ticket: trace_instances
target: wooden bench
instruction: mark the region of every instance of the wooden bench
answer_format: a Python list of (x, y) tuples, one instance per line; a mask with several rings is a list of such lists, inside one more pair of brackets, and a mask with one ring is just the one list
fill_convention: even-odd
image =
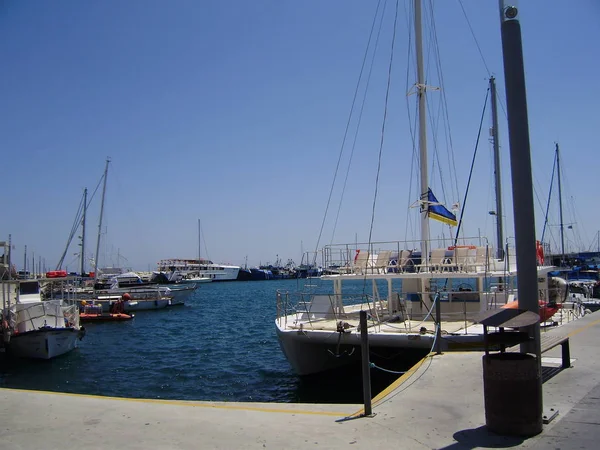
[[(570, 358), (569, 337), (565, 336), (557, 335), (551, 335), (546, 333), (542, 333), (541, 336), (540, 346), (541, 350), (540, 353), (542, 354), (550, 350), (559, 345), (561, 345), (562, 349), (562, 369), (570, 368)], [(514, 352), (520, 352), (520, 347), (518, 344), (506, 349), (509, 351)]]
[(570, 368), (570, 358), (569, 337), (567, 336), (554, 335), (542, 334), (540, 343), (541, 349), (541, 354), (542, 354), (559, 345), (561, 345), (562, 349), (562, 369)]

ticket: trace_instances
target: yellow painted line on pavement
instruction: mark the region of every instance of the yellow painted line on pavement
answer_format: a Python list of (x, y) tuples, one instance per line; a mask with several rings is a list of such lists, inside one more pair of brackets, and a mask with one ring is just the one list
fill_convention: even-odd
[[(376, 406), (375, 404), (381, 401), (388, 395), (400, 386), (411, 377), (414, 373), (418, 371), (421, 366), (430, 358), (431, 353), (423, 358), (397, 379), (372, 399), (372, 406)], [(364, 408), (363, 408), (347, 417), (352, 418), (357, 417), (364, 414)]]
[[(402, 375), (396, 380), (372, 399), (372, 405), (376, 406), (375, 404), (383, 400), (387, 396), (407, 381), (423, 364), (427, 360), (435, 354), (431, 353), (423, 358), (418, 362), (409, 370)], [(599, 319), (569, 333), (566, 337), (572, 337), (596, 325), (600, 324), (600, 319)], [(347, 417), (351, 418), (356, 417), (364, 414), (364, 408), (359, 410)], [(459, 351), (454, 351), (450, 353), (469, 353), (471, 352)]]
[(227, 410), (248, 411), (293, 414), (331, 416), (339, 417), (344, 416), (343, 412), (294, 409), (279, 408), (268, 406), (263, 406), (237, 405), (234, 403), (229, 403), (225, 402), (217, 404), (206, 402), (148, 399), (129, 398), (117, 397), (100, 396), (85, 394), (68, 393), (47, 391), (32, 390), (5, 388), (1, 388), (0, 391), (8, 391), (32, 394), (42, 394), (64, 396), (78, 398), (87, 398), (101, 400), (114, 400), (126, 402), (131, 402), (157, 404), (176, 406), (195, 407)]
[(575, 330), (568, 334), (567, 333), (567, 337), (571, 337), (576, 335), (580, 333), (593, 326), (600, 324), (600, 319), (590, 323), (585, 326)]

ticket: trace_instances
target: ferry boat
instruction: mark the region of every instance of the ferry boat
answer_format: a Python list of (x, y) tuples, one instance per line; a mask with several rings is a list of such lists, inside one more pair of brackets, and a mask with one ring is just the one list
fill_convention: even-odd
[(182, 280), (193, 277), (204, 278), (210, 278), (213, 282), (220, 281), (236, 281), (240, 270), (240, 266), (219, 264), (209, 260), (201, 258), (197, 259), (164, 259), (158, 262), (157, 267), (157, 271), (169, 274), (169, 278), (173, 280), (177, 279)]

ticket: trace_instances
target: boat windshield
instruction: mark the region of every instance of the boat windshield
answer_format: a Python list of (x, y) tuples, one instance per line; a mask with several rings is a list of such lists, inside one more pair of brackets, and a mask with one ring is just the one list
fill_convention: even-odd
[(24, 295), (35, 294), (39, 293), (39, 285), (37, 281), (33, 281), (31, 282), (24, 282), (20, 283), (19, 287), (19, 291), (20, 295)]

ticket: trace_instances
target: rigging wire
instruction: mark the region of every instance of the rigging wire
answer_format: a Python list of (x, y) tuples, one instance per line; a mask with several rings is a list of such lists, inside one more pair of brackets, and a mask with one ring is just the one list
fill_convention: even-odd
[(356, 87), (347, 123), (342, 142), (338, 159), (327, 202), (315, 248), (315, 251), (313, 261), (313, 266), (316, 262), (317, 254), (324, 228), (336, 181), (344, 149), (345, 143), (354, 109), (360, 83), (365, 65), (372, 36), (380, 6), (382, 0), (379, 0), (377, 4), (376, 11), (369, 36), (368, 42)]
[(486, 108), (490, 90), (488, 86), (485, 99), (483, 108), (477, 137), (475, 146), (475, 150), (473, 156), (468, 179), (465, 193), (460, 216), (456, 233), (454, 245), (457, 245), (459, 235), (463, 220), (464, 212), (466, 208), (466, 202), (468, 194), (474, 167), (476, 157), (481, 134), (482, 126), (484, 121)]
[[(460, 198), (460, 190), (458, 184), (458, 180), (455, 156), (452, 138), (452, 134), (448, 109), (448, 103), (446, 95), (444, 79), (441, 61), (441, 57), (434, 14), (433, 4), (431, 0), (430, 2), (432, 37), (434, 43), (434, 47), (436, 58), (436, 65), (440, 86), (441, 96), (440, 107), (444, 114), (444, 121), (445, 125), (444, 130), (449, 156), (449, 160), (451, 163), (452, 177), (454, 180), (454, 192), (451, 194), (456, 198)], [(442, 188), (444, 185), (442, 182)]]
[[(379, 180), (385, 133), (385, 129), (387, 121), (388, 107), (392, 76), (393, 60), (396, 37), (397, 22), (398, 18), (399, 1), (397, 0), (396, 4), (392, 38), (389, 63), (388, 68), (388, 78), (386, 88), (386, 93), (384, 105), (384, 111), (382, 124), (377, 168), (375, 184), (375, 188), (372, 206), (371, 221), (369, 232), (368, 243), (370, 249), (374, 224), (376, 204), (379, 186)], [(365, 275), (365, 281), (364, 285), (366, 286), (366, 272)]]
[(488, 73), (488, 76), (491, 76), (491, 72), (488, 66), (483, 53), (476, 36), (465, 9), (462, 0), (458, 0), (458, 2), (460, 6), (472, 36), (475, 42), (478, 51), (484, 65), (487, 73)]
[[(410, 211), (411, 200), (413, 197), (413, 185), (415, 169), (415, 165), (418, 160), (418, 156), (416, 142), (415, 131), (417, 127), (418, 112), (418, 102), (415, 102), (414, 124), (411, 115), (410, 103), (409, 99), (410, 95), (409, 82), (410, 76), (409, 76), (411, 64), (410, 64), (412, 53), (412, 33), (413, 27), (410, 22), (409, 17), (413, 17), (413, 2), (409, 0), (409, 8), (407, 12), (405, 2), (405, 10), (407, 19), (408, 41), (408, 45), (406, 69), (406, 85), (405, 85), (407, 113), (412, 146), (412, 153), (409, 183), (409, 193), (407, 201), (407, 206), (406, 210)], [(409, 228), (411, 236), (415, 236), (416, 221), (411, 220), (411, 214), (407, 214), (406, 219), (405, 233), (404, 240), (408, 242), (408, 234)], [(416, 80), (416, 67), (413, 76)]]
[(71, 242), (80, 224), (82, 219), (82, 215), (85, 209), (85, 205), (83, 205), (85, 196), (82, 196), (77, 210), (75, 219), (72, 226), (67, 242), (67, 244), (62, 255), (58, 262), (56, 270), (62, 269), (61, 268), (69, 248)]
[(570, 201), (567, 204), (567, 210), (571, 213), (569, 218), (573, 225), (579, 225), (572, 228), (578, 251), (580, 251), (585, 248), (583, 242), (584, 238), (588, 242), (588, 235), (584, 226), (585, 222), (581, 218), (576, 208), (576, 205), (574, 197), (571, 193), (573, 192), (570, 185), (569, 180), (565, 175), (565, 170), (570, 161), (568, 158), (563, 158), (561, 166), (561, 178), (563, 189)]
[(544, 220), (544, 224), (541, 236), (541, 241), (543, 242), (544, 241), (545, 233), (548, 222), (548, 217), (551, 199), (551, 197), (553, 185), (555, 175), (557, 160), (555, 156), (554, 160), (551, 178), (550, 186), (549, 190), (545, 216)]
[[(457, 0), (460, 6), (472, 36), (475, 42), (477, 48), (480, 55), (485, 68), (489, 78), (492, 74), (489, 68), (486, 61), (482, 50), (480, 46), (474, 31), (463, 4), (462, 0)], [(504, 114), (507, 118), (507, 113), (501, 96), (498, 96), (499, 102)]]
[[(349, 177), (350, 169), (359, 134), (360, 125), (362, 121), (363, 113), (366, 102), (367, 94), (370, 84), (371, 77), (374, 65), (374, 61), (378, 47), (381, 33), (383, 20), (385, 15), (385, 11), (387, 4), (387, 0), (384, 4), (379, 25), (379, 28), (374, 47), (369, 71), (362, 101), (355, 130), (354, 137), (342, 190), (337, 212), (332, 232), (331, 240), (331, 244), (333, 244), (334, 237), (342, 206), (344, 195)], [(378, 11), (376, 11), (366, 52), (367, 53), (370, 46), (370, 43)], [(359, 75), (359, 83), (357, 84), (355, 96), (357, 94), (361, 77)], [(365, 58), (363, 61), (363, 69), (365, 63), (367, 54), (365, 54)], [(346, 135), (345, 134), (342, 146), (345, 144)], [(348, 126), (349, 126), (350, 118), (349, 116)], [(361, 75), (363, 70), (361, 67)]]

